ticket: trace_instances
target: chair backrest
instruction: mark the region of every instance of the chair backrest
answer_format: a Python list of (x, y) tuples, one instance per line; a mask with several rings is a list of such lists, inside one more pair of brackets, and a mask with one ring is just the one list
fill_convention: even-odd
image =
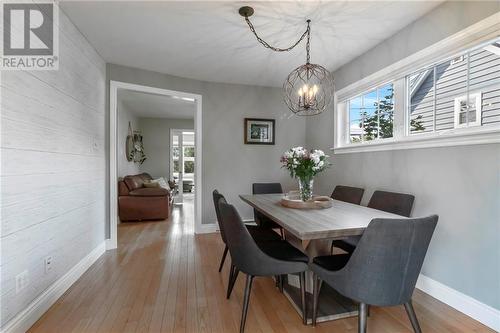
[(217, 222), (218, 223), (221, 237), (224, 243), (226, 243), (226, 238), (225, 233), (224, 226), (221, 222), (221, 216), (219, 207), (219, 203), (218, 205), (220, 199), (225, 199), (223, 195), (219, 193), (217, 189), (215, 189), (212, 194), (213, 194), (213, 199), (215, 211), (216, 212)]
[(282, 187), (280, 183), (253, 183), (252, 186), (252, 193), (255, 194), (274, 194), (283, 193)]
[(331, 195), (331, 198), (337, 200), (359, 205), (361, 202), (363, 196), (364, 190), (365, 189), (360, 188), (341, 185), (337, 185), (333, 191)]
[(437, 214), (425, 218), (403, 219), (373, 219), (362, 236), (347, 265), (339, 272), (342, 277), (336, 277), (337, 282), (341, 285), (339, 291), (346, 296), (367, 304), (382, 306), (392, 306), (406, 303), (410, 300), (430, 242), (438, 220)]
[(415, 198), (413, 195), (409, 194), (381, 191), (375, 191), (372, 196), (368, 204), (368, 207), (403, 216), (408, 217), (411, 215), (414, 199)]
[(284, 267), (289, 272), (299, 272), (304, 270), (304, 263), (296, 262), (288, 262), (271, 257), (263, 252), (256, 244), (251, 236), (234, 206), (228, 204), (224, 198), (219, 198), (219, 207), (221, 215), (221, 220), (225, 230), (227, 243), (231, 257), (232, 262), (238, 269), (244, 273), (256, 276), (266, 276), (282, 274)]
[[(282, 187), (280, 183), (253, 183), (252, 186), (252, 194), (278, 194), (283, 193)], [(267, 218), (261, 213), (255, 209), (254, 210), (254, 219), (256, 223), (260, 225), (262, 222), (267, 220)]]

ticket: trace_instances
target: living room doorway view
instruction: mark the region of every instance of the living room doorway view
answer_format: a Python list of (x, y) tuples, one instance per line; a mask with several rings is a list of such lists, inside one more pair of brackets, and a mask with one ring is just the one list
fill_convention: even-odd
[(195, 186), (194, 182), (195, 172), (195, 134), (193, 130), (179, 129), (171, 129), (170, 134), (171, 149), (170, 150), (170, 177), (178, 186), (174, 198), (174, 205), (181, 205), (186, 201), (190, 204), (194, 200)]
[(130, 232), (138, 223), (179, 223), (182, 216), (182, 229), (192, 233), (195, 229), (195, 209), (197, 188), (196, 183), (196, 170), (201, 164), (196, 164), (196, 137), (195, 118), (199, 109), (197, 96), (148, 87), (118, 82), (124, 86), (116, 88), (116, 101), (115, 105), (116, 115), (116, 177), (113, 177), (118, 189), (114, 201), (112, 192), (110, 202), (117, 202), (116, 223), (118, 225), (115, 232), (110, 228), (111, 239), (124, 232)]

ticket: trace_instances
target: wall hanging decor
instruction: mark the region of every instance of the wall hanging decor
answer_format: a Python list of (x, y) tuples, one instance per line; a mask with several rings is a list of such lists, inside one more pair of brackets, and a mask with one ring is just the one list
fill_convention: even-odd
[(284, 101), (288, 108), (295, 114), (307, 116), (320, 114), (328, 107), (332, 100), (334, 88), (333, 83), (333, 78), (330, 72), (321, 65), (310, 63), (310, 44), (311, 30), (310, 26), (311, 20), (306, 21), (307, 25), (306, 30), (296, 42), (287, 48), (280, 48), (271, 46), (259, 36), (249, 19), (254, 13), (254, 8), (247, 6), (239, 8), (239, 14), (243, 16), (251, 31), (255, 36), (258, 42), (267, 48), (277, 52), (284, 52), (292, 50), (306, 38), (306, 63), (298, 67), (291, 72), (286, 79), (283, 85), (284, 95)]
[(133, 131), (131, 124), (129, 121), (128, 128), (128, 134), (126, 140), (126, 152), (127, 160), (134, 163), (143, 164), (146, 159), (146, 156), (144, 150), (143, 141), (143, 137), (139, 131)]
[(275, 121), (276, 120), (272, 119), (244, 118), (244, 144), (258, 144), (275, 145)]

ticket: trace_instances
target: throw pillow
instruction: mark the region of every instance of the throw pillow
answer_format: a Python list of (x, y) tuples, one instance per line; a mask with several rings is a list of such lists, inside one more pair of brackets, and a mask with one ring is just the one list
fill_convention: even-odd
[(144, 187), (149, 188), (156, 188), (160, 187), (160, 184), (158, 182), (154, 181), (148, 181), (143, 183)]
[(160, 177), (160, 178), (153, 180), (159, 184), (159, 186), (168, 190), (170, 190), (170, 188), (168, 184), (163, 177)]

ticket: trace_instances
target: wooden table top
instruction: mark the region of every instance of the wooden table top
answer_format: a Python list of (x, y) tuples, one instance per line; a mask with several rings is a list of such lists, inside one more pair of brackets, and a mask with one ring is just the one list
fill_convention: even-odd
[(260, 194), (258, 195), (240, 195), (240, 198), (251, 206), (267, 216), (296, 237), (301, 240), (312, 240), (341, 238), (349, 236), (361, 235), (372, 219), (377, 218), (405, 218), (401, 216), (374, 209), (337, 200), (333, 200), (333, 204), (331, 208), (308, 210), (296, 209), (284, 207), (279, 203), (284, 194)]

